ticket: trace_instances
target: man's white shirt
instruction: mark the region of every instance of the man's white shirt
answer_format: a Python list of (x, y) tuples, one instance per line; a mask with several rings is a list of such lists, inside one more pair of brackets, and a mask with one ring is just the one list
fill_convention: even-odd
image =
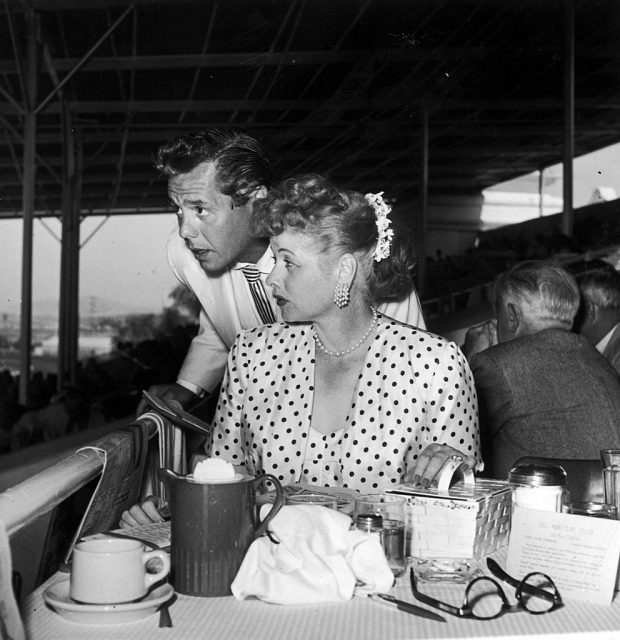
[(618, 326), (619, 323), (615, 324), (610, 330), (594, 347), (602, 354), (605, 350)]

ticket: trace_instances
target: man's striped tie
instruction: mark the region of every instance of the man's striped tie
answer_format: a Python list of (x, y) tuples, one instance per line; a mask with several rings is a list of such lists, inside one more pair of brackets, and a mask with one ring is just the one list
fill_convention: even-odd
[(264, 287), (260, 277), (260, 271), (254, 266), (244, 266), (242, 270), (248, 282), (252, 297), (261, 319), (264, 324), (268, 324), (275, 323), (277, 320), (271, 306)]

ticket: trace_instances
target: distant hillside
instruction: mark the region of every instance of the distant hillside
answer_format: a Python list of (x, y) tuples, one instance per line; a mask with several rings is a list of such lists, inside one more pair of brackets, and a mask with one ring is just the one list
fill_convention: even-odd
[[(108, 316), (122, 316), (135, 314), (160, 313), (161, 309), (135, 307), (112, 300), (93, 296), (88, 296), (80, 298), (80, 317), (84, 318)], [(40, 318), (57, 318), (59, 301), (56, 299), (48, 298), (33, 301), (33, 316)], [(20, 313), (20, 308), (19, 301), (6, 301), (0, 300), (0, 314), (17, 315)]]
[(117, 316), (121, 315), (140, 314), (153, 313), (160, 313), (162, 309), (148, 308), (130, 305), (113, 300), (91, 296), (80, 299), (80, 313), (81, 317)]

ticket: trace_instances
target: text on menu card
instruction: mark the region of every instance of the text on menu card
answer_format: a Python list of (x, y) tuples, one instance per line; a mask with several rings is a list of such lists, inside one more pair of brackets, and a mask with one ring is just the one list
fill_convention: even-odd
[(515, 507), (512, 519), (507, 558), (507, 572), (519, 579), (531, 572), (544, 572), (553, 579), (564, 599), (572, 599), (606, 605), (612, 604), (620, 554), (620, 521), (577, 515)]

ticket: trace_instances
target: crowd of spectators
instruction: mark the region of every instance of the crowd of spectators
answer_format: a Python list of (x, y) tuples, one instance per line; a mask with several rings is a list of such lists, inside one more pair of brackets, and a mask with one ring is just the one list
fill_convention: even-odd
[[(551, 257), (564, 258), (585, 254), (589, 251), (610, 247), (620, 242), (620, 217), (600, 218), (592, 216), (586, 216), (575, 221), (573, 238), (566, 236), (556, 223), (550, 224), (545, 219), (541, 219), (546, 225), (537, 227), (534, 220), (532, 224), (512, 226), (480, 234), (475, 246), (457, 255), (443, 256), (440, 252), (434, 257), (428, 257), (426, 261), (425, 286), (422, 295), (423, 304), (432, 299), (453, 298), (453, 303), (448, 309), (453, 312), (470, 305), (472, 298), (476, 298), (476, 291), (493, 281), (496, 275), (505, 271), (517, 263), (527, 260), (546, 259)], [(425, 303), (425, 313), (431, 315), (433, 307)], [(466, 292), (459, 297), (459, 292)]]
[(165, 336), (133, 343), (129, 341), (119, 341), (112, 353), (104, 356), (92, 356), (79, 363), (77, 384), (64, 386), (58, 391), (57, 376), (36, 371), (32, 376), (29, 393), (29, 403), (25, 406), (19, 402), (19, 378), (6, 369), (0, 373), (0, 455), (39, 443), (55, 439), (126, 417), (131, 419), (135, 414), (142, 391), (154, 384), (174, 381), (196, 329), (193, 325), (178, 326)]
[(499, 273), (524, 260), (541, 259), (559, 255), (578, 254), (586, 251), (589, 246), (568, 237), (558, 230), (550, 234), (537, 233), (530, 237), (513, 231), (513, 234), (481, 236), (477, 246), (455, 256), (438, 256), (426, 260), (426, 269), (427, 289), (437, 296), (449, 294), (491, 281)]

